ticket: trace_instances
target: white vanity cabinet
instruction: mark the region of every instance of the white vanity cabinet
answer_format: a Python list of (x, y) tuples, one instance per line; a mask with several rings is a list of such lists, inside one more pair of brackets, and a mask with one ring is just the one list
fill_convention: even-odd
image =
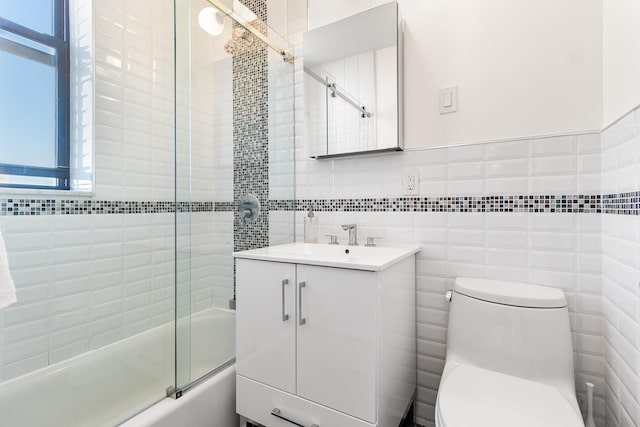
[(291, 264), (237, 259), (236, 264), (236, 301), (242, 301), (242, 310), (236, 305), (236, 334), (240, 341), (236, 341), (236, 367), (240, 369), (242, 375), (264, 384), (268, 384), (289, 393), (296, 393), (296, 351), (295, 302), (296, 270), (295, 265)]
[(303, 295), (299, 308), (306, 323), (297, 325), (297, 395), (372, 423), (376, 421), (375, 405), (376, 393), (376, 273), (372, 272), (303, 265), (297, 265), (297, 281), (306, 284), (297, 291)]
[(413, 397), (416, 377), (415, 304), (415, 252), (382, 269), (360, 269), (300, 263), (296, 259), (276, 260), (250, 258), (244, 253), (236, 253), (237, 343), (236, 371), (237, 375), (237, 410), (240, 415), (268, 427), (276, 426), (361, 427), (368, 426), (397, 427)]

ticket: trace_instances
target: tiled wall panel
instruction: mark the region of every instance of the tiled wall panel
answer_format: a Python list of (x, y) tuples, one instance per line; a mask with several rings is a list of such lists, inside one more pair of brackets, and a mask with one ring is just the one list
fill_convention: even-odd
[(16, 284), (18, 303), (0, 311), (0, 328), (2, 335), (0, 350), (0, 379), (5, 380), (100, 347), (170, 321), (173, 316), (174, 257), (173, 252), (173, 214), (159, 214), (119, 215), (1, 216), (0, 223), (8, 252), (13, 277)]
[(297, 145), (296, 170), (296, 199), (324, 199), (390, 197), (402, 197), (402, 175), (409, 170), (417, 170), (420, 180), (419, 195), (432, 197), (445, 196), (523, 195), (600, 194), (600, 184), (593, 176), (599, 174), (599, 135), (596, 133), (561, 137), (511, 141), (389, 154), (384, 156), (366, 156), (320, 161), (309, 159), (303, 142)]
[(228, 307), (229, 301), (234, 295), (233, 291), (234, 277), (233, 259), (232, 255), (233, 249), (233, 212), (216, 212), (214, 215), (214, 235), (212, 240), (215, 244), (212, 250), (214, 255), (212, 261), (213, 267), (212, 276), (209, 280), (209, 286), (213, 285), (213, 304), (217, 307)]
[(108, 200), (174, 200), (173, 164), (174, 141), (173, 122), (174, 112), (173, 91), (174, 85), (173, 48), (173, 5), (171, 0), (163, 0), (159, 3), (148, 0), (132, 2), (121, 0), (112, 1), (100, 0), (93, 3), (94, 22), (95, 114), (95, 197)]
[(233, 126), (232, 63), (232, 57), (213, 62), (213, 85), (214, 91), (213, 96), (215, 109), (209, 118), (212, 122), (214, 135), (215, 164), (213, 168), (215, 189), (214, 200), (218, 202), (228, 202), (233, 201)]
[[(250, 194), (257, 198), (262, 208), (254, 222), (243, 223), (237, 215), (234, 221), (234, 250), (245, 250), (268, 246), (269, 238), (268, 202), (269, 198), (269, 135), (268, 131), (269, 117), (268, 57), (267, 46), (261, 43), (255, 43), (240, 50), (233, 57), (233, 186), (234, 184), (233, 201), (236, 207), (242, 198)], [(267, 3), (263, 0), (243, 0), (242, 3), (255, 13), (263, 21), (267, 21)]]
[(606, 403), (606, 418), (608, 427), (629, 426), (640, 427), (640, 222), (638, 192), (640, 187), (640, 109), (630, 113), (602, 133), (602, 186), (604, 194), (635, 192), (635, 215), (603, 215), (603, 251), (602, 274), (604, 325), (606, 362), (605, 367), (606, 387), (604, 391)]

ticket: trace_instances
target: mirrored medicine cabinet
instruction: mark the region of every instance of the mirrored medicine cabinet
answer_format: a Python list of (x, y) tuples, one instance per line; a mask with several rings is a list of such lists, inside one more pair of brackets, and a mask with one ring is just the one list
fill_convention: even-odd
[(336, 22), (307, 31), (303, 38), (305, 128), (311, 158), (319, 159), (402, 150), (402, 24), (397, 5), (395, 1), (365, 11)]

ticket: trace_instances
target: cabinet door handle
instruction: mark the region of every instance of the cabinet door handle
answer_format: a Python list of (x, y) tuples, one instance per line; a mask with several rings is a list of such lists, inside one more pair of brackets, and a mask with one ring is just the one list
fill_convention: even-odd
[(284, 279), (283, 281), (282, 279), (282, 320), (283, 322), (288, 320), (289, 319), (289, 315), (285, 313), (285, 286), (287, 286), (289, 282), (288, 279)]
[[(306, 427), (302, 424), (300, 424), (287, 418), (283, 416), (280, 409), (276, 408), (275, 408), (271, 411), (271, 415), (288, 422), (296, 426), (301, 427)], [(317, 424), (313, 424), (309, 427), (319, 427), (319, 425)]]
[(304, 281), (299, 283), (298, 300), (298, 314), (299, 318), (298, 323), (299, 325), (303, 325), (306, 323), (306, 319), (303, 317), (303, 313), (302, 306), (303, 306), (302, 301), (303, 298), (302, 291), (306, 286), (306, 281), (305, 283)]

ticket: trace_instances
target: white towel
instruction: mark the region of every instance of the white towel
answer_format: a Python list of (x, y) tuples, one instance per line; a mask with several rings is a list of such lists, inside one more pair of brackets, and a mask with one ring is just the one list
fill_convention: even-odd
[(9, 267), (8, 258), (4, 242), (1, 231), (0, 232), (0, 308), (6, 307), (16, 302), (16, 295), (14, 283), (10, 274)]

